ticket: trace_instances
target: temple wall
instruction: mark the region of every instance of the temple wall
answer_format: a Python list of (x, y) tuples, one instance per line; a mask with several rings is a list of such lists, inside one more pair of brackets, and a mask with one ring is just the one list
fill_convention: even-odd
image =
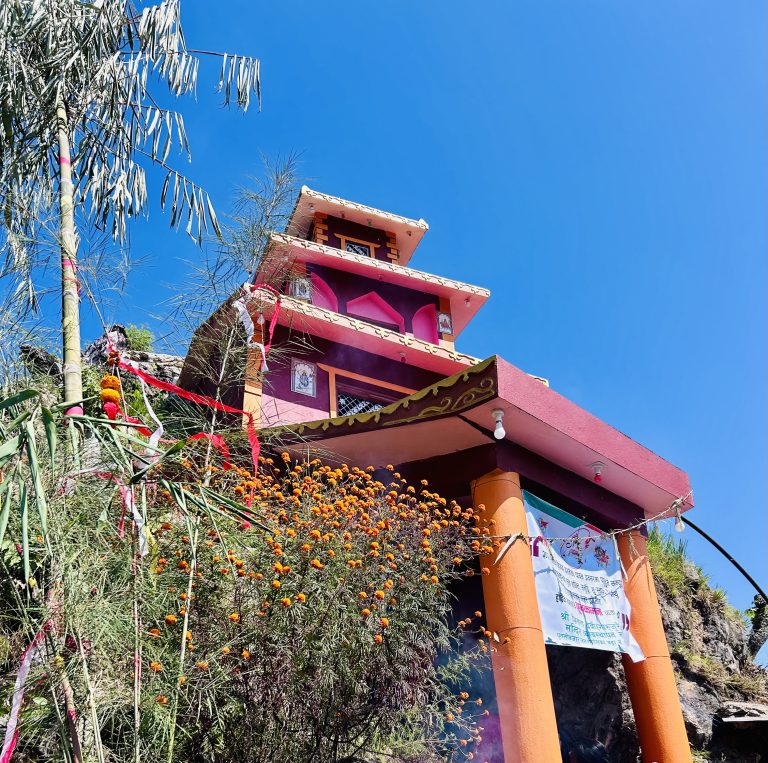
[(338, 301), (338, 312), (348, 314), (347, 303), (372, 292), (380, 297), (403, 318), (405, 332), (413, 334), (413, 317), (421, 309), (429, 305), (438, 308), (438, 298), (433, 295), (367, 278), (361, 276), (310, 264), (307, 271), (317, 274), (329, 286)]
[[(344, 371), (402, 387), (418, 390), (430, 385), (441, 378), (439, 374), (316, 337), (307, 337), (305, 346), (298, 346), (295, 340), (290, 341), (287, 328), (278, 327), (275, 334), (274, 345), (280, 349), (280, 355), (270, 359), (270, 372), (266, 375), (263, 388), (262, 408), (264, 425), (315, 420), (328, 417), (331, 407), (329, 373), (316, 365), (323, 364), (336, 369), (337, 380), (342, 379)], [(316, 364), (315, 396), (306, 395), (292, 390), (291, 366), (293, 359)], [(352, 383), (363, 395), (367, 392), (379, 392), (384, 399), (398, 399), (403, 394), (355, 378)]]

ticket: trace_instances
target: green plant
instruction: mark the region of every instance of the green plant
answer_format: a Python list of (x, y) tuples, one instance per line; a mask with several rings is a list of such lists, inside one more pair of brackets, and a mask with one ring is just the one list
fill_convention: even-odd
[[(258, 476), (243, 462), (227, 470), (208, 440), (181, 441), (154, 455), (135, 427), (104, 421), (102, 415), (71, 418), (81, 430), (79, 449), (62, 444), (62, 407), (45, 408), (35, 391), (24, 391), (0, 402), (0, 463), (6, 478), (0, 485), (0, 591), (2, 656), (3, 691), (8, 697), (18, 656), (36, 633), (45, 633), (45, 645), (29, 677), (18, 751), (33, 760), (197, 761), (348, 760), (463, 759), (477, 733), (474, 719), (485, 711), (460, 689), (477, 660), (456, 650), (459, 635), (448, 627), (449, 583), (464, 573), (464, 563), (473, 553), (470, 539), (472, 511), (444, 501), (425, 485), (409, 486), (396, 473), (376, 477), (368, 470), (262, 457)], [(238, 438), (220, 430), (234, 447)]]
[[(41, 245), (60, 250), (61, 272), (64, 400), (74, 404), (82, 398), (78, 280), (78, 240), (76, 215), (103, 230), (109, 228), (115, 241), (126, 240), (128, 219), (143, 213), (148, 205), (146, 167), (155, 166), (164, 174), (159, 203), (171, 208), (170, 224), (175, 228), (183, 223), (188, 234), (200, 242), (209, 225), (217, 235), (221, 233), (210, 199), (202, 188), (167, 163), (174, 142), (189, 157), (189, 147), (182, 115), (159, 105), (158, 84), (164, 84), (173, 97), (195, 92), (200, 52), (187, 48), (181, 24), (180, 0), (143, 4), (114, 0), (93, 3), (82, 0), (20, 0), (0, 4), (0, 105), (0, 200), (5, 237), (0, 250), (17, 281), (15, 295), (19, 313), (37, 306), (34, 278)], [(250, 57), (203, 52), (222, 61), (219, 84), (226, 105), (233, 102), (245, 112), (253, 95), (260, 97), (259, 61)], [(51, 214), (57, 201), (61, 215)]]
[(140, 327), (131, 324), (126, 327), (126, 336), (129, 350), (144, 352), (152, 352), (154, 340), (154, 334), (144, 326)]
[(686, 554), (686, 543), (685, 539), (677, 540), (661, 532), (655, 525), (649, 533), (647, 546), (649, 557), (655, 576), (665, 584), (673, 596), (678, 596), (690, 589), (690, 580), (686, 570), (687, 559)]

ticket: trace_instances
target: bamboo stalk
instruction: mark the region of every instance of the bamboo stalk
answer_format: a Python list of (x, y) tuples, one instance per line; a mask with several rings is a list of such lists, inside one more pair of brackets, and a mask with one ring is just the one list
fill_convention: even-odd
[[(60, 238), (62, 282), (62, 325), (64, 401), (76, 404), (83, 399), (80, 334), (79, 298), (77, 284), (77, 239), (75, 230), (73, 189), (71, 167), (71, 154), (66, 106), (62, 97), (58, 97), (56, 108), (58, 137), (60, 182), (59, 187), (60, 217)], [(77, 405), (67, 411), (82, 414), (82, 409)]]

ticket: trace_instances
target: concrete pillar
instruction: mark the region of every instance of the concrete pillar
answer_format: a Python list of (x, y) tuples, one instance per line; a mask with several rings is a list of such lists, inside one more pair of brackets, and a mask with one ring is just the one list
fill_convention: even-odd
[[(491, 571), (482, 578), (487, 628), (498, 634), (500, 642), (491, 642), (494, 679), (500, 719), (505, 763), (560, 763), (561, 759), (553, 700), (529, 547), (527, 541), (517, 541), (508, 551), (498, 566), (493, 566), (495, 554), (481, 556), (481, 566)], [(484, 506), (481, 518), (492, 535), (527, 534), (526, 519), (518, 474), (496, 470), (475, 481), (472, 485), (475, 505), (478, 510)]]
[(637, 529), (617, 536), (619, 552), (627, 574), (625, 589), (631, 608), (630, 628), (647, 659), (636, 664), (626, 655), (622, 656), (628, 688), (636, 722), (643, 759), (647, 763), (691, 763), (692, 758), (686, 732), (672, 664), (667, 644), (653, 578), (647, 555), (647, 540)]

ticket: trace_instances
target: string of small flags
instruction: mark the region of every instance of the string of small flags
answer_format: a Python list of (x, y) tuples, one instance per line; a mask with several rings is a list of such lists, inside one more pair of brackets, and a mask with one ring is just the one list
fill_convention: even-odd
[[(629, 526), (610, 531), (599, 531), (590, 536), (603, 540), (614, 539), (618, 536), (641, 528), (659, 520), (675, 517), (675, 529), (680, 533), (684, 527), (681, 516), (681, 509), (693, 492), (689, 491), (686, 495), (678, 498), (662, 511), (654, 515)], [(538, 535), (534, 536), (523, 533), (516, 533), (505, 535), (478, 535), (475, 539), (488, 541), (501, 540), (506, 541), (493, 563), (494, 566), (498, 565), (504, 556), (515, 542), (522, 540), (529, 542), (542, 538), (546, 543), (561, 542), (575, 542), (578, 546), (582, 541), (577, 537), (548, 537)]]

